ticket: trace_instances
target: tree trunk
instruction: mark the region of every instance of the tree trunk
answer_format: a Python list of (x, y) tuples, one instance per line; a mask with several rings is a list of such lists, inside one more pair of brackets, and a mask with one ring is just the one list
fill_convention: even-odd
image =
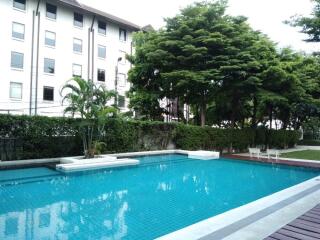
[(204, 127), (206, 122), (206, 114), (205, 116), (206, 108), (206, 104), (202, 104), (200, 107), (200, 115), (201, 123), (201, 127)]
[(269, 122), (270, 126), (269, 127), (271, 131), (272, 128), (272, 124), (273, 112), (273, 108), (271, 105), (269, 108)]
[(255, 129), (257, 128), (257, 98), (258, 97), (254, 96), (253, 101), (253, 108), (252, 123), (252, 128)]
[(238, 109), (239, 102), (237, 96), (235, 96), (232, 100), (232, 107), (233, 105), (231, 112), (231, 119), (230, 117), (231, 123), (231, 127), (233, 130), (236, 126), (236, 112), (237, 114), (239, 107)]

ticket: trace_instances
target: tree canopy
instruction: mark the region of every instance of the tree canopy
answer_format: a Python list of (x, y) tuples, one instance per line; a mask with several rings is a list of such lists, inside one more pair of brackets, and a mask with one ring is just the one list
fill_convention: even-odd
[[(255, 129), (258, 125), (271, 126), (274, 119), (281, 120), (281, 128), (293, 127), (298, 128), (305, 119), (315, 114), (318, 110), (319, 103), (317, 99), (320, 93), (319, 66), (319, 59), (315, 56), (309, 56), (286, 49), (278, 50), (277, 46), (264, 34), (251, 28), (243, 16), (230, 16), (226, 14), (227, 1), (212, 1), (195, 3), (187, 7), (174, 17), (166, 19), (166, 27), (158, 31), (140, 32), (134, 36), (135, 54), (128, 57), (134, 67), (129, 71), (129, 80), (133, 83), (129, 94), (131, 107), (142, 116), (149, 119), (160, 119), (165, 114), (169, 114), (163, 100), (175, 100), (178, 106), (187, 105), (191, 106), (194, 124), (238, 127), (251, 126)], [(183, 120), (184, 114), (178, 110), (178, 114)]]
[(320, 0), (312, 0), (315, 4), (312, 14), (308, 17), (300, 16), (296, 16), (292, 17), (291, 21), (285, 21), (295, 27), (299, 27), (301, 28), (301, 32), (308, 35), (308, 38), (304, 41), (311, 42), (319, 42), (320, 40)]

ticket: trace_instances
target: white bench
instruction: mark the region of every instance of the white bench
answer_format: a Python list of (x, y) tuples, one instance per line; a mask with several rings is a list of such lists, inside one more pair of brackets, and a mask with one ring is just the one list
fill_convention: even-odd
[(273, 155), (275, 158), (276, 159), (278, 159), (280, 154), (279, 151), (280, 150), (274, 149), (267, 149), (267, 153), (268, 159), (272, 158)]
[(260, 158), (261, 150), (258, 148), (249, 148), (249, 150), (250, 158), (252, 158), (255, 154), (257, 158)]

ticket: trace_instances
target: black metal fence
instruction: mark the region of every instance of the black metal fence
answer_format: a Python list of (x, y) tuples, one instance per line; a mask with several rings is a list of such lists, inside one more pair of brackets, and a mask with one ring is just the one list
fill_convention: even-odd
[(10, 138), (6, 137), (4, 138), (0, 138), (0, 159), (1, 161), (5, 161), (20, 160), (22, 155), (23, 150), (22, 141), (16, 138)]

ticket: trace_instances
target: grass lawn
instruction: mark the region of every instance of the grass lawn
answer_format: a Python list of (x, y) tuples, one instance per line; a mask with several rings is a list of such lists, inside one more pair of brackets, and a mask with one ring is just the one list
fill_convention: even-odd
[(288, 158), (304, 159), (311, 160), (319, 160), (320, 162), (320, 151), (318, 150), (303, 150), (305, 151), (300, 151), (285, 153), (281, 154), (281, 157)]

